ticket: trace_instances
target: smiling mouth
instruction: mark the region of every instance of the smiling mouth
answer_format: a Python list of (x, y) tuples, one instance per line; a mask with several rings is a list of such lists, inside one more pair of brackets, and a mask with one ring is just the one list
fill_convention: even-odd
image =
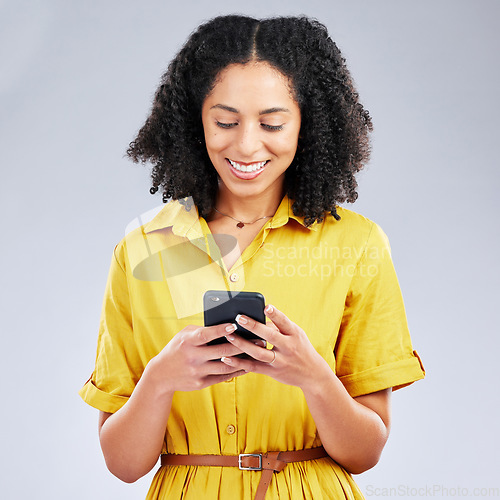
[(234, 169), (243, 172), (247, 173), (256, 172), (260, 170), (267, 164), (269, 160), (258, 162), (247, 164), (239, 163), (227, 158), (228, 161)]

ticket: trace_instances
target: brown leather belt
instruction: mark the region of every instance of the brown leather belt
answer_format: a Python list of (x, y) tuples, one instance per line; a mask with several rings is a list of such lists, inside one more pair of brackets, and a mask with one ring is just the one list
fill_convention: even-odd
[(256, 493), (255, 500), (264, 500), (266, 493), (274, 472), (280, 472), (285, 467), (287, 463), (312, 460), (327, 457), (328, 455), (323, 447), (300, 450), (280, 452), (276, 451), (263, 454), (256, 453), (252, 454), (229, 455), (181, 455), (165, 454), (161, 455), (161, 466), (168, 466), (180, 465), (195, 466), (237, 467), (241, 470), (248, 471), (262, 471), (261, 478)]

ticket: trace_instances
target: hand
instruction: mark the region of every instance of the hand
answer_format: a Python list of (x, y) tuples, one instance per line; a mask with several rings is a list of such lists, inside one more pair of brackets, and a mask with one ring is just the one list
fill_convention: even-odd
[(267, 317), (271, 319), (273, 325), (264, 325), (247, 316), (237, 315), (238, 323), (243, 327), (269, 342), (274, 346), (272, 350), (261, 347), (233, 333), (226, 336), (231, 344), (248, 354), (252, 359), (243, 359), (231, 357), (223, 357), (222, 362), (236, 369), (268, 375), (280, 382), (304, 388), (313, 384), (325, 373), (331, 374), (331, 368), (316, 350), (309, 340), (306, 333), (282, 312), (269, 304), (264, 310)]
[(200, 327), (193, 325), (189, 325), (176, 334), (157, 356), (153, 358), (147, 366), (145, 374), (156, 386), (161, 393), (172, 393), (176, 391), (189, 391), (198, 390), (246, 373), (239, 368), (234, 368), (220, 361), (221, 357), (231, 357), (243, 352), (239, 347), (226, 343), (215, 345), (206, 345), (209, 341), (228, 335), (227, 327), (231, 324), (222, 324), (209, 327)]

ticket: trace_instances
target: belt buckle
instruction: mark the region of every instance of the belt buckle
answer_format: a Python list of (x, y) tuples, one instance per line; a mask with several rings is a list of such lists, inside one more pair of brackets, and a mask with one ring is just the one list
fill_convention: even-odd
[[(261, 471), (262, 469), (262, 454), (239, 454), (238, 461), (238, 465), (240, 470), (249, 471)], [(246, 467), (242, 466), (242, 458), (244, 458), (245, 457), (258, 457), (259, 459), (259, 466), (257, 467)]]

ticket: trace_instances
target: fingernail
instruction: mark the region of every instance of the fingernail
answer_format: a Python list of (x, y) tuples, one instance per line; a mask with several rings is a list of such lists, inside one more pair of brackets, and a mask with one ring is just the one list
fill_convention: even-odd
[(272, 305), (270, 305), (270, 304), (266, 306), (265, 311), (265, 312), (269, 314), (273, 313), (274, 309)]
[(247, 324), (248, 322), (248, 320), (240, 314), (238, 314), (235, 319), (239, 324)]
[(225, 337), (230, 341), (234, 341), (235, 339), (236, 338), (232, 335), (229, 335)]
[(265, 347), (266, 347), (267, 344), (265, 340), (255, 340), (253, 343), (258, 346)]
[(224, 363), (230, 365), (232, 365), (232, 360), (230, 358), (226, 357), (222, 357), (221, 360)]
[(228, 333), (234, 332), (237, 328), (237, 324), (236, 326), (233, 322), (233, 324), (227, 326), (225, 329)]

